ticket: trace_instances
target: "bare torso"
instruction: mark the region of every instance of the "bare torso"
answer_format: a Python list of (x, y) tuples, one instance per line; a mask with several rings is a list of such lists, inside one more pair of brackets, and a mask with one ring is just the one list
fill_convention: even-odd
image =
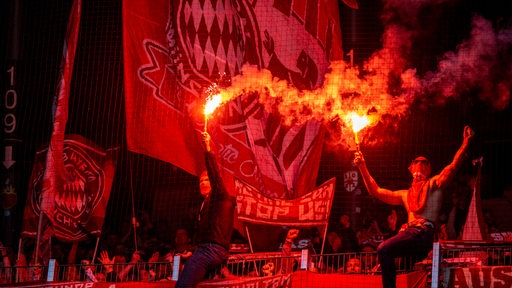
[(432, 178), (428, 180), (430, 185), (427, 185), (422, 186), (422, 189), (427, 189), (427, 195), (426, 199), (425, 204), (421, 209), (415, 212), (412, 212), (407, 201), (407, 196), (410, 190), (402, 190), (396, 191), (401, 194), (402, 201), (408, 215), (408, 222), (411, 222), (415, 220), (422, 219), (428, 220), (434, 222), (437, 220), (441, 208), (442, 202), (442, 189), (438, 188), (435, 183), (435, 179)]

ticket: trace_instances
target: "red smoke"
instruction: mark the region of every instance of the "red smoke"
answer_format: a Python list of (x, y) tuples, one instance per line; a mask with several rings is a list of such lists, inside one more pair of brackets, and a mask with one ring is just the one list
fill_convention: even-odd
[(250, 66), (244, 66), (241, 75), (234, 77), (230, 87), (221, 91), (225, 102), (246, 92), (257, 90), (260, 94), (260, 102), (268, 111), (277, 111), (285, 117), (287, 124), (299, 124), (311, 118), (326, 122), (338, 122), (338, 143), (354, 148), (353, 137), (350, 124), (344, 122), (348, 113), (368, 114), (373, 118), (370, 126), (361, 131), (361, 141), (365, 142), (364, 135), (371, 132), (371, 125), (395, 125), (400, 117), (407, 116), (413, 103), (419, 101), (430, 106), (444, 104), (446, 99), (451, 98), (457, 99), (466, 94), (473, 93), (482, 101), (489, 104), (500, 111), (509, 107), (512, 73), (512, 64), (509, 53), (512, 46), (512, 27), (496, 29), (490, 21), (480, 16), (473, 16), (470, 35), (451, 51), (445, 52), (439, 60), (435, 70), (419, 75), (411, 61), (411, 47), (423, 28), (416, 21), (418, 14), (428, 5), (432, 10), (432, 5), (443, 5), (444, 1), (404, 1), (390, 0), (385, 2), (381, 19), (384, 25), (384, 32), (381, 38), (382, 48), (374, 52), (368, 60), (360, 67), (353, 67), (343, 61), (332, 62), (322, 86), (310, 91), (301, 91), (290, 85), (285, 81), (273, 78), (269, 71)]

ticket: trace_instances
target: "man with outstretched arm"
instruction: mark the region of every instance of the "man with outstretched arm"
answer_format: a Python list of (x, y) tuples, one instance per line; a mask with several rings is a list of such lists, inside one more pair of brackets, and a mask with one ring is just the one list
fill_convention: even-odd
[(384, 288), (396, 287), (396, 276), (395, 257), (404, 256), (412, 256), (418, 259), (424, 259), (432, 248), (434, 237), (434, 224), (438, 217), (442, 203), (442, 192), (454, 177), (461, 165), (471, 139), (474, 135), (474, 131), (467, 125), (463, 132), (463, 141), (450, 164), (445, 167), (439, 174), (429, 178), (431, 171), (431, 166), (428, 160), (421, 156), (414, 159), (408, 168), (413, 178), (411, 187), (406, 190), (393, 191), (380, 187), (369, 173), (363, 156), (360, 151), (356, 151), (354, 162), (359, 169), (369, 194), (390, 205), (403, 205), (407, 211), (408, 223), (404, 224), (396, 235), (388, 239), (379, 245), (377, 252), (382, 271), (382, 282)]
[(203, 133), (205, 144), (205, 162), (207, 170), (200, 175), (200, 187), (201, 193), (205, 199), (201, 208), (199, 219), (199, 238), (197, 246), (192, 255), (185, 264), (184, 268), (179, 277), (175, 287), (196, 287), (198, 283), (202, 281), (206, 274), (211, 271), (222, 266), (227, 260), (229, 256), (229, 247), (233, 230), (236, 201), (234, 196), (228, 193), (219, 174), (218, 169), (211, 150), (210, 143), (210, 135), (205, 132)]

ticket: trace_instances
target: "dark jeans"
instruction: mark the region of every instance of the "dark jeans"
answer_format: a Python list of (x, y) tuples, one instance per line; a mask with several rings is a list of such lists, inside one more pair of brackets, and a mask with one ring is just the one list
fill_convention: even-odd
[(399, 232), (394, 236), (381, 243), (377, 249), (378, 257), (382, 272), (382, 283), (384, 288), (396, 288), (396, 274), (395, 257), (406, 256), (412, 256), (414, 261), (418, 261), (424, 259), (432, 248), (434, 236), (434, 229), (427, 227), (409, 227), (404, 230)]
[(186, 262), (183, 270), (179, 276), (178, 280), (175, 287), (178, 288), (196, 287), (198, 283), (202, 281), (206, 274), (210, 271), (220, 266), (229, 256), (229, 252), (223, 246), (213, 243), (206, 244), (199, 244), (196, 248), (191, 257)]

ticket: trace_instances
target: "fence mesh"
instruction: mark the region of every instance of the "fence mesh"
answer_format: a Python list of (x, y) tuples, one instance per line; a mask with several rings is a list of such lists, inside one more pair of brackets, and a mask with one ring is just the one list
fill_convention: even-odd
[[(72, 268), (79, 260), (91, 258), (104, 250), (129, 256), (136, 250), (144, 250), (143, 260), (148, 261), (153, 252), (167, 252), (173, 246), (177, 229), (184, 226), (193, 236), (197, 212), (201, 203), (197, 177), (172, 165), (148, 156), (131, 152), (127, 149), (123, 73), (122, 0), (83, 0), (83, 11), (72, 83), (66, 133), (82, 135), (105, 149), (119, 147), (119, 155), (104, 224), (99, 242), (94, 238), (80, 243), (73, 264), (67, 257), (73, 245), (53, 240), (53, 258), (72, 269), (83, 272), (83, 267)], [(2, 105), (2, 148), (14, 147), (15, 165), (8, 169), (2, 168), (3, 210), (0, 239), (8, 248), (10, 255), (17, 254), (27, 192), (36, 151), (50, 140), (52, 128), (52, 105), (58, 89), (58, 77), (66, 28), (72, 1), (11, 1), (2, 2), (2, 51), (2, 92), (5, 96)], [(487, 87), (478, 87), (445, 99), (442, 104), (431, 104), (432, 95), (425, 95), (425, 101), (410, 106), (408, 116), (400, 119), (391, 127), (364, 140), (361, 148), (366, 157), (369, 169), (380, 186), (392, 189), (406, 189), (410, 184), (408, 166), (413, 158), (420, 154), (428, 156), (436, 173), (449, 163), (461, 142), (464, 125), (470, 124), (478, 134), (458, 175), (446, 190), (441, 219), (446, 219), (453, 207), (452, 195), (459, 195), (461, 219), (456, 220), (457, 231), (461, 230), (473, 186), (477, 171), (471, 160), (483, 155), (481, 194), (483, 199), (502, 199), (512, 183), (509, 165), (512, 159), (512, 121), (509, 104), (497, 108), (495, 100), (485, 101), (478, 92)], [(336, 176), (336, 190), (330, 216), (329, 231), (334, 230), (343, 214), (349, 215), (352, 227), (360, 236), (359, 245), (366, 241), (375, 247), (388, 232), (363, 235), (376, 225), (385, 231), (386, 219), (393, 209), (397, 212), (399, 225), (407, 221), (404, 208), (387, 205), (369, 196), (360, 178), (354, 189), (348, 189), (350, 174), (357, 170), (352, 163), (354, 151), (326, 145), (323, 149), (316, 184), (320, 184)], [(413, 25), (428, 26), (413, 44), (409, 67), (426, 74), (437, 69), (444, 52), (457, 49), (457, 43), (476, 44), (463, 41), (469, 37), (471, 22), (470, 8), (493, 21), (511, 15), (502, 15), (499, 11), (512, 11), (505, 6), (487, 10), (475, 3), (461, 11), (454, 11), (454, 7), (435, 8), (428, 6)], [(376, 1), (360, 1), (358, 10), (350, 9), (339, 0), (344, 53), (352, 52), (354, 65), (361, 65), (383, 47), (382, 40), (385, 4)], [(492, 207), (483, 211), (489, 218), (487, 224), (497, 229), (512, 229), (509, 217), (500, 217), (508, 208), (493, 211)], [(335, 271), (343, 268), (348, 259), (324, 255), (322, 260)], [(30, 257), (35, 239), (24, 239), (20, 249)], [(509, 31), (502, 39), (510, 41), (510, 27), (499, 21), (494, 23), (496, 31)], [(461, 64), (453, 73), (463, 74), (469, 68)], [(10, 101), (13, 87), (18, 98), (15, 106)], [(243, 231), (238, 231), (240, 243), (248, 243)], [(495, 83), (510, 93), (510, 83)], [(15, 201), (5, 193), (15, 188)], [(358, 254), (357, 258), (369, 265), (364, 259), (372, 255)], [(247, 267), (235, 267), (235, 274), (246, 271)], [(10, 78), (13, 66), (16, 70), (14, 85)], [(510, 63), (509, 55), (500, 55), (504, 63)], [(392, 65), (383, 58), (382, 69)], [(58, 278), (64, 277), (65, 272), (59, 271)], [(162, 264), (168, 273), (168, 264)], [(407, 267), (414, 263), (402, 263)], [(478, 53), (468, 48), (469, 53)]]

